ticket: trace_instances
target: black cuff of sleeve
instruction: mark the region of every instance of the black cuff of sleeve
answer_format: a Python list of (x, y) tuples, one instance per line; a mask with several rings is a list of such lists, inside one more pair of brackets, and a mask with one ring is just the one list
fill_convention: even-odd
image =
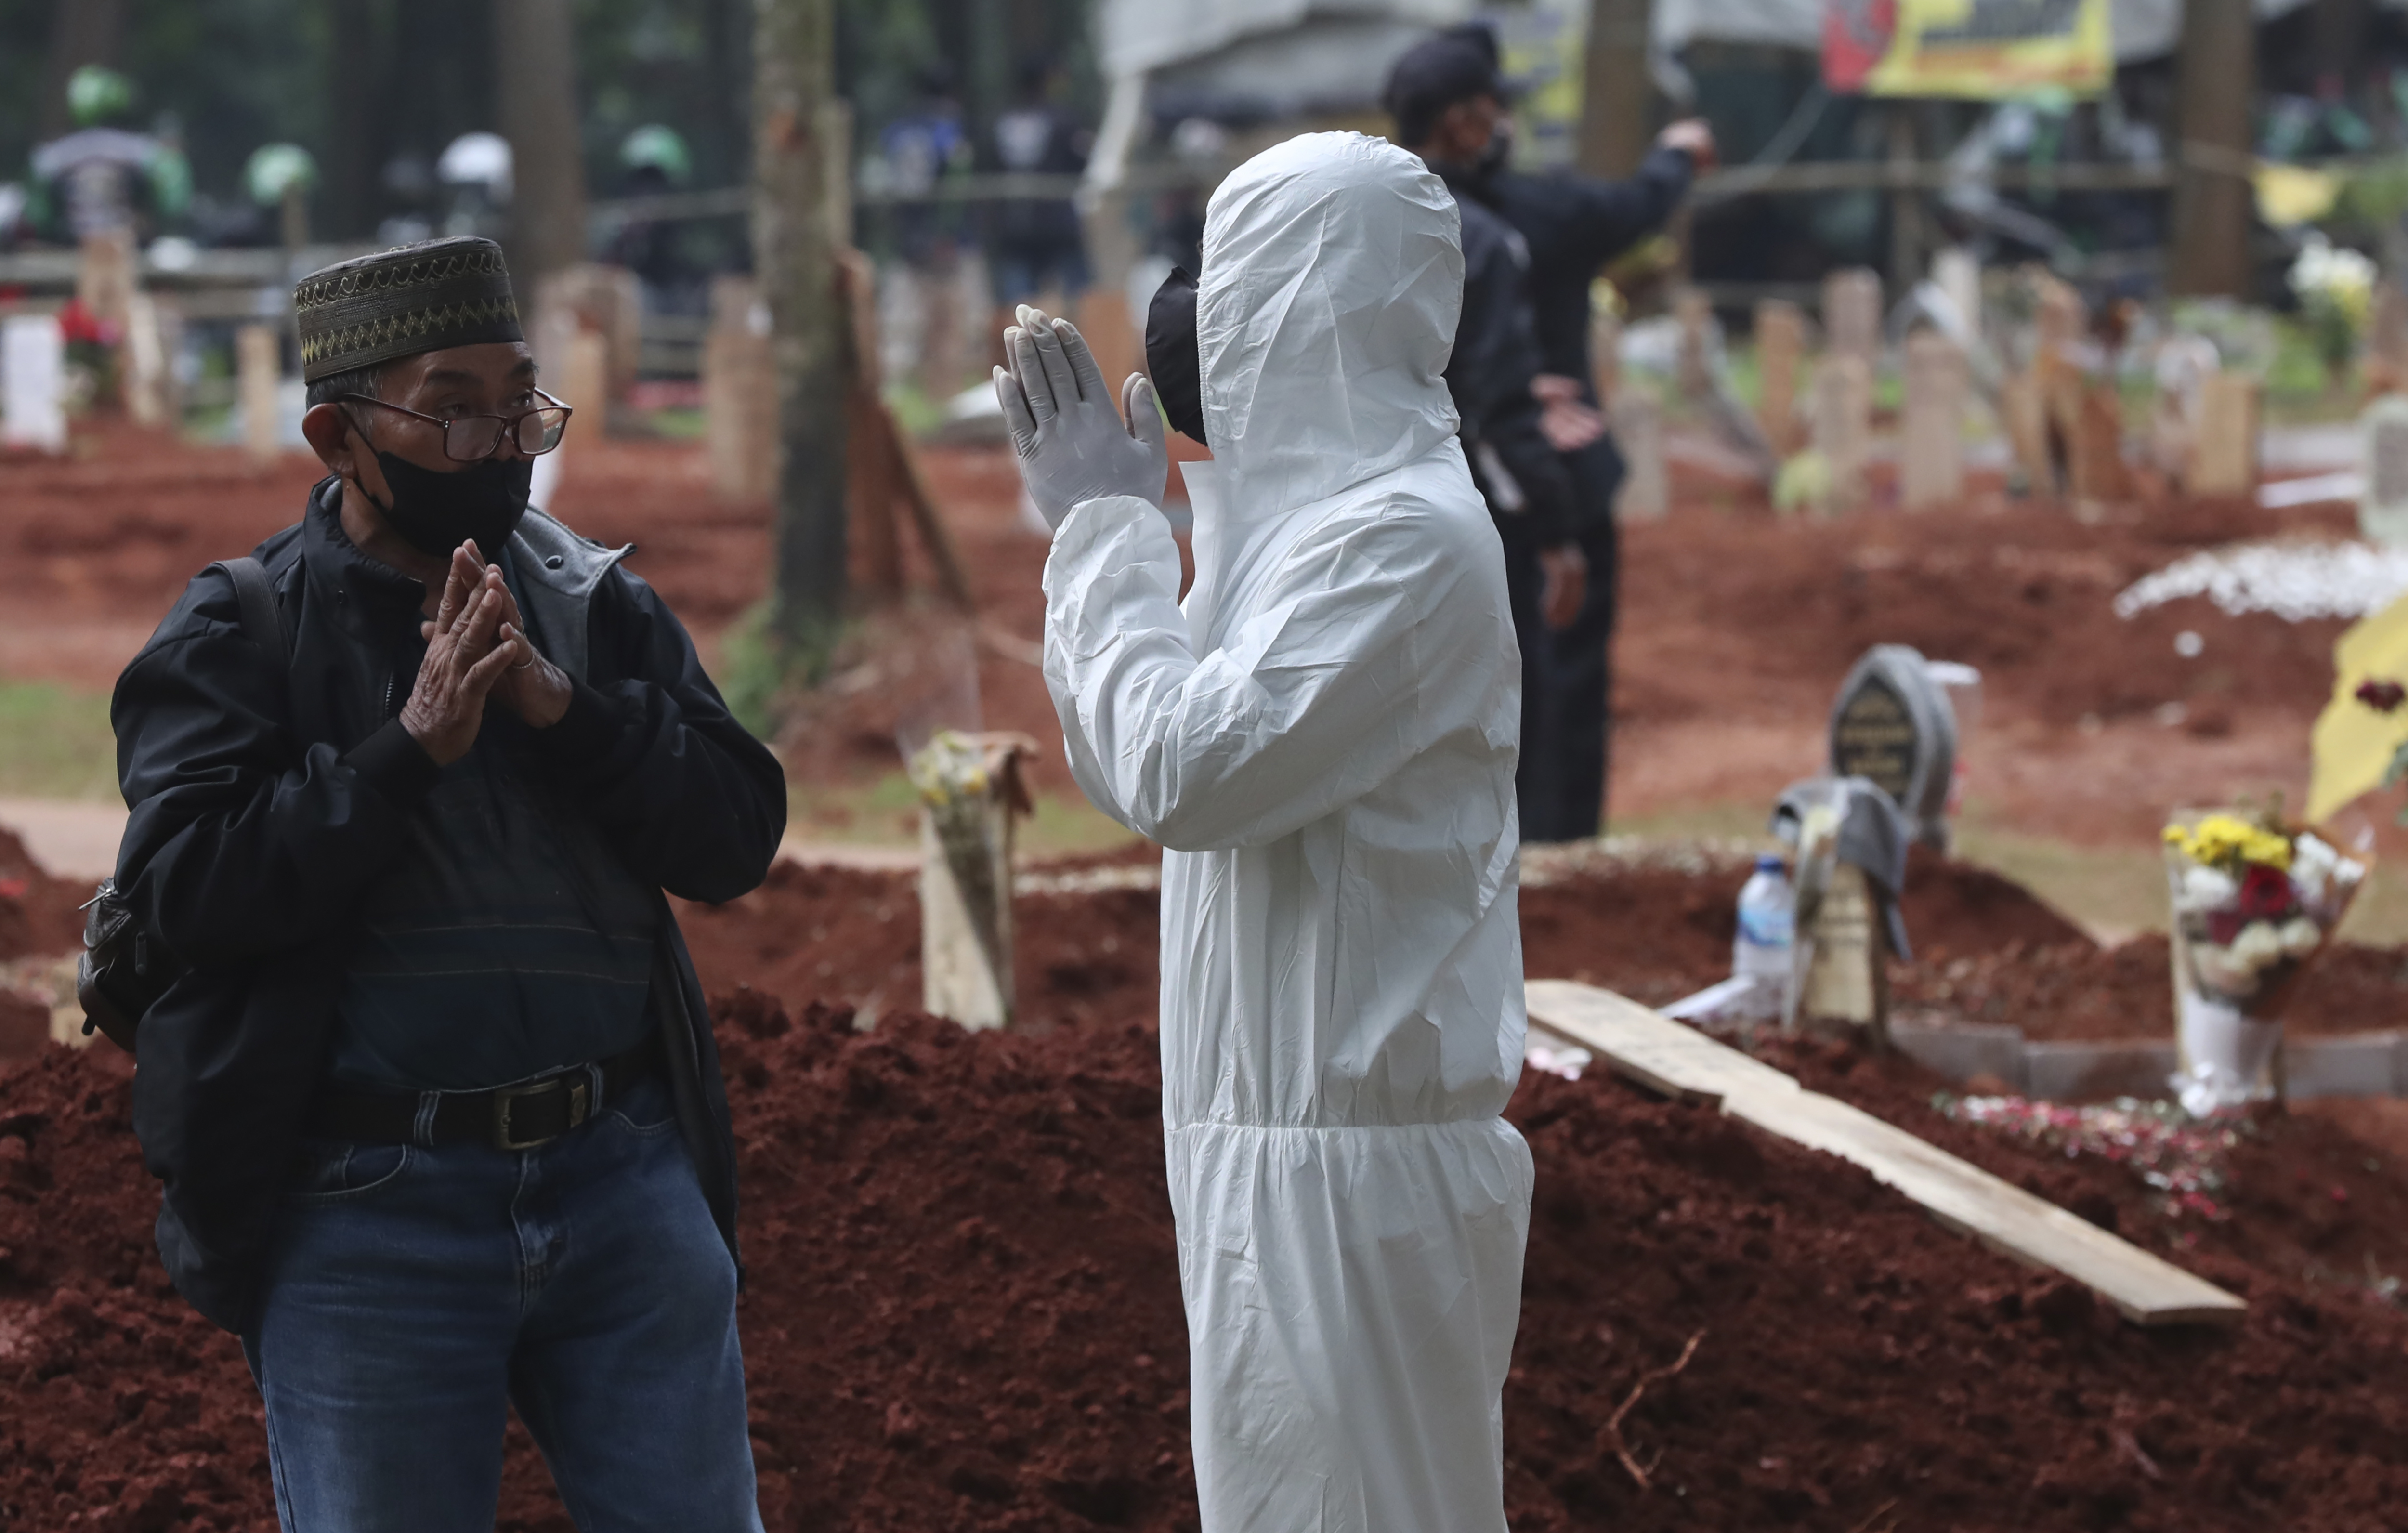
[(398, 719), (392, 720), (347, 753), (342, 759), (368, 784), (399, 808), (413, 809), (431, 790), (442, 770)]
[(595, 760), (609, 752), (625, 731), (628, 720), (616, 704), (584, 681), (572, 681), (572, 699), (562, 718), (550, 726), (533, 733), (544, 754), (555, 758)]

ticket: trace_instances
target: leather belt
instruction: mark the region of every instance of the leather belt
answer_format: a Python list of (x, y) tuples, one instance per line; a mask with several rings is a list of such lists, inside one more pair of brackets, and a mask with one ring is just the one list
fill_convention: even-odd
[(380, 1093), (331, 1089), (320, 1094), (303, 1128), (308, 1137), (358, 1143), (411, 1143), (429, 1145), (480, 1139), (499, 1151), (522, 1151), (539, 1147), (587, 1123), (608, 1102), (614, 1100), (654, 1072), (659, 1040), (652, 1038), (626, 1053), (592, 1064), (569, 1067), (507, 1086), (466, 1092)]

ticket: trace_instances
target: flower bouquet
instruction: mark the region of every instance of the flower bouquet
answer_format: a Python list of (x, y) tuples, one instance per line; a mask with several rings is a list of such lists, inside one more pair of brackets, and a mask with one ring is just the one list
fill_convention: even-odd
[(2216, 811), (2180, 814), (2163, 832), (2173, 914), (2172, 954), (2180, 1067), (2172, 1083), (2186, 1110), (2200, 1116), (2272, 1094), (2266, 1078), (2281, 1037), (2280, 1013), (2297, 981), (2325, 946), (2366, 877), (2367, 864), (2344, 855), (2314, 832), (2286, 826), (2274, 816)]

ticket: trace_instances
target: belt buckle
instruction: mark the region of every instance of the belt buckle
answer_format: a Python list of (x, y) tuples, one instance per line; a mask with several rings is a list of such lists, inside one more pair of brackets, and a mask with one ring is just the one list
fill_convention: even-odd
[(525, 1139), (513, 1139), (511, 1124), (513, 1103), (529, 1097), (566, 1090), (568, 1100), (568, 1120), (562, 1132), (580, 1126), (590, 1115), (590, 1082), (581, 1077), (557, 1076), (527, 1085), (496, 1089), (494, 1094), (494, 1147), (504, 1152), (524, 1151), (541, 1147), (561, 1137), (556, 1133)]

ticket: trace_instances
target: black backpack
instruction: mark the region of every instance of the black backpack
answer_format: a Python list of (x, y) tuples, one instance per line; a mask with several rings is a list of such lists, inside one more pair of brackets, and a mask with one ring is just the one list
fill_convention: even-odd
[[(85, 1013), (84, 1035), (97, 1031), (129, 1053), (134, 1053), (139, 1021), (186, 969), (136, 920), (135, 911), (112, 878), (104, 879), (85, 908), (88, 913), (77, 980), (77, 996)], [(290, 650), (265, 569), (256, 558), (246, 556), (212, 565), (227, 573), (236, 592), (242, 631), (270, 658), (280, 679), (290, 671)]]

